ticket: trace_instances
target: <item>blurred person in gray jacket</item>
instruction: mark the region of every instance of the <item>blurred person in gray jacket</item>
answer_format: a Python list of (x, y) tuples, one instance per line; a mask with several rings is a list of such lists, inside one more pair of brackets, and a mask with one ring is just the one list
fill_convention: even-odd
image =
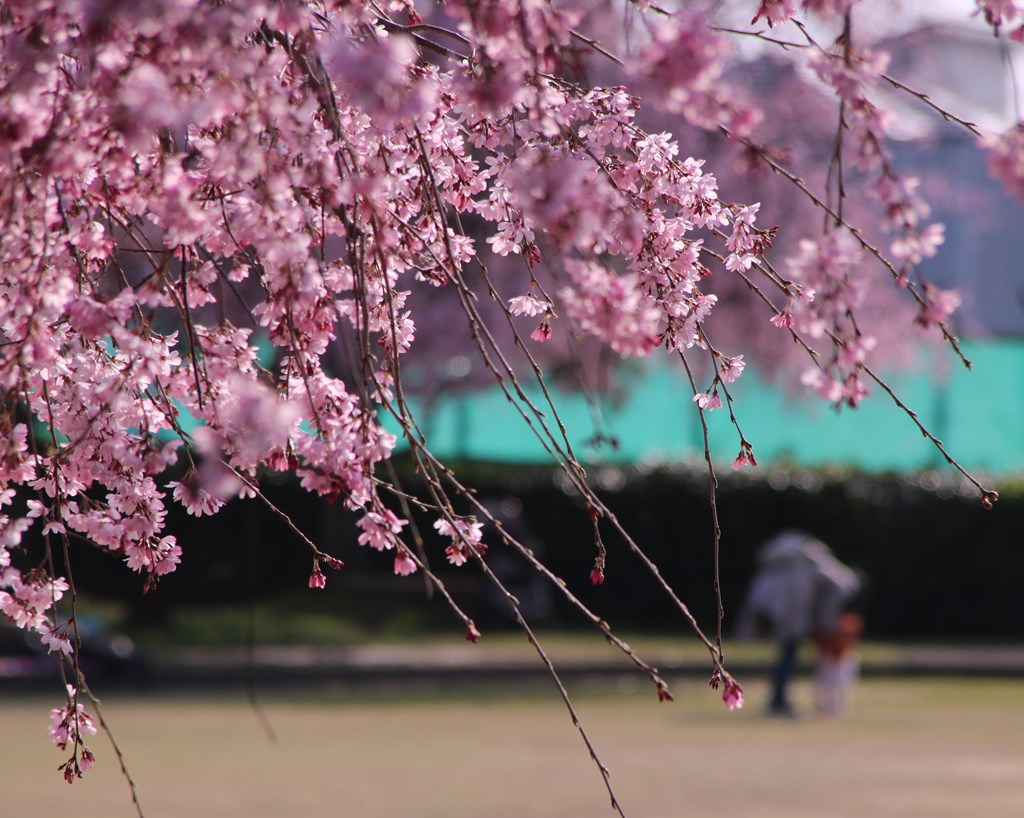
[(782, 716), (796, 716), (788, 695), (788, 686), (797, 666), (798, 650), (804, 639), (812, 635), (829, 634), (838, 631), (847, 604), (861, 586), (857, 575), (835, 557), (827, 546), (806, 532), (788, 529), (770, 539), (759, 550), (757, 558), (758, 567), (739, 616), (737, 634), (738, 638), (749, 638), (766, 631), (777, 644), (777, 656), (772, 669), (768, 714)]

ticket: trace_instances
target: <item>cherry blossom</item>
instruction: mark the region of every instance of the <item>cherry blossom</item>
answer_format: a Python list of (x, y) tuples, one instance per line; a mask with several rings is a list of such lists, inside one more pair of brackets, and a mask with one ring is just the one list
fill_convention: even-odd
[(549, 302), (542, 300), (531, 294), (515, 297), (509, 301), (509, 308), (513, 315), (518, 315), (533, 316), (545, 314), (550, 311), (552, 305)]
[(722, 698), (728, 710), (741, 709), (744, 703), (743, 690), (739, 683), (730, 677), (725, 679), (723, 687)]
[(794, 0), (763, 0), (758, 8), (757, 13), (751, 21), (751, 25), (755, 24), (763, 17), (770, 27), (786, 23), (794, 16), (796, 9)]
[(927, 284), (925, 288), (926, 300), (917, 319), (922, 325), (927, 326), (934, 324), (943, 324), (962, 302), (958, 293), (953, 290), (946, 290)]
[(722, 408), (722, 403), (717, 390), (713, 390), (709, 392), (699, 392), (694, 396), (693, 401), (703, 410), (710, 410)]
[(380, 511), (368, 511), (356, 524), (363, 530), (358, 539), (360, 545), (368, 545), (375, 550), (391, 550), (395, 548), (398, 541), (395, 535), (399, 534), (407, 522), (398, 518), (393, 512), (385, 508)]
[(50, 710), (51, 724), (49, 733), (57, 748), (62, 751), (71, 746), (71, 757), (59, 767), (68, 783), (72, 783), (92, 767), (95, 761), (95, 755), (86, 747), (84, 735), (95, 735), (97, 731), (92, 718), (86, 711), (84, 705), (79, 701), (80, 693), (73, 685), (67, 685), (67, 701), (66, 706)]
[(544, 342), (550, 339), (552, 332), (551, 326), (549, 321), (545, 319), (531, 334), (531, 339), (538, 342)]
[(419, 568), (408, 552), (402, 551), (396, 555), (394, 565), (394, 574), (401, 576), (408, 576), (416, 572)]
[(448, 519), (440, 519), (434, 522), (434, 528), (443, 536), (451, 538), (452, 542), (446, 549), (447, 560), (453, 565), (458, 566), (464, 565), (472, 555), (483, 556), (487, 550), (487, 545), (481, 542), (483, 525), (481, 522), (472, 517), (464, 518), (454, 518)]
[(1015, 0), (975, 0), (977, 8), (983, 15), (987, 23), (997, 30), (1004, 22), (1011, 23), (1020, 18), (1024, 18), (1024, 8)]
[(718, 373), (718, 377), (723, 381), (730, 384), (740, 377), (745, 368), (745, 364), (742, 354), (730, 357), (722, 356)]
[(607, 342), (611, 348), (623, 355), (646, 355), (657, 346), (662, 313), (653, 301), (643, 293), (634, 275), (617, 275), (599, 265), (572, 262), (567, 265), (575, 286), (563, 288), (559, 293), (569, 313), (583, 330)]
[(1002, 135), (985, 135), (980, 140), (980, 145), (987, 155), (990, 173), (1002, 182), (1008, 193), (1016, 197), (1019, 201), (1024, 202), (1024, 124), (1018, 123), (1013, 129)]
[(756, 466), (757, 462), (753, 454), (752, 446), (747, 441), (743, 441), (740, 452), (734, 460), (732, 464), (732, 469), (737, 472), (746, 466)]

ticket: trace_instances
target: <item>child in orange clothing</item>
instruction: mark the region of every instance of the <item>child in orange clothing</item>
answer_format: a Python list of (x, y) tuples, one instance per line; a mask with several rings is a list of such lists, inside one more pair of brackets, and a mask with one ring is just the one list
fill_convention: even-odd
[(859, 613), (848, 611), (840, 616), (836, 630), (831, 633), (820, 633), (814, 636), (818, 651), (815, 672), (815, 694), (818, 713), (824, 716), (840, 716), (848, 712), (850, 692), (859, 670), (859, 658), (857, 648), (864, 629), (864, 619)]

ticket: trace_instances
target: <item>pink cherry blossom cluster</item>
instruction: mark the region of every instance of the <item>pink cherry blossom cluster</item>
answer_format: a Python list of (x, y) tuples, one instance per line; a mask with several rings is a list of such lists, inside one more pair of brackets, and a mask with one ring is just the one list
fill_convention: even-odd
[(645, 48), (631, 73), (631, 77), (642, 97), (656, 99), (666, 110), (680, 114), (697, 127), (714, 129), (725, 127), (739, 135), (747, 136), (762, 118), (761, 112), (723, 82), (724, 57), (732, 48), (726, 37), (715, 32), (702, 12), (684, 9), (651, 30), (651, 43)]
[(80, 693), (73, 685), (67, 685), (67, 704), (63, 707), (50, 710), (51, 724), (49, 732), (57, 748), (63, 751), (71, 744), (71, 757), (59, 767), (67, 783), (72, 783), (92, 767), (95, 761), (95, 755), (86, 747), (84, 735), (96, 735), (97, 730), (91, 716), (87, 713), (83, 704), (79, 701)]
[[(770, 27), (784, 24), (795, 18), (797, 9), (795, 0), (762, 0), (751, 23), (753, 25), (763, 18)], [(826, 20), (842, 16), (849, 12), (856, 0), (801, 0), (800, 5), (807, 12)]]
[(943, 230), (940, 224), (922, 225), (931, 209), (917, 193), (918, 179), (901, 178), (894, 169), (886, 142), (886, 136), (891, 126), (892, 115), (878, 106), (868, 96), (869, 87), (884, 73), (889, 61), (889, 54), (883, 50), (859, 49), (847, 45), (841, 55), (814, 49), (810, 53), (810, 64), (822, 81), (832, 87), (848, 113), (848, 138), (852, 143), (851, 158), (855, 166), (866, 172), (878, 174), (875, 182), (866, 188), (883, 205), (883, 227), (898, 236), (889, 245), (898, 278), (904, 281), (911, 266), (934, 254), (943, 240)]
[(713, 674), (709, 683), (713, 690), (718, 690), (721, 686), (723, 702), (729, 710), (742, 709), (744, 703), (743, 690), (741, 685), (729, 674), (717, 671)]
[(639, 289), (635, 274), (618, 275), (597, 264), (574, 261), (566, 262), (574, 286), (565, 288), (559, 293), (569, 313), (584, 332), (595, 335), (622, 355), (645, 355), (659, 344), (658, 336), (662, 315), (653, 302)]
[[(763, 248), (760, 231), (753, 227), (757, 206), (731, 206), (719, 202), (715, 177), (704, 173), (698, 159), (677, 160), (678, 144), (667, 134), (647, 134), (633, 124), (638, 101), (620, 88), (579, 89), (563, 83), (549, 86), (547, 118), (545, 126), (557, 117), (574, 138), (552, 143), (543, 126), (517, 122), (514, 116), (500, 121), (516, 148), (515, 154), (490, 156), (481, 176), (491, 181), (486, 201), (470, 200), (471, 209), (497, 226), (497, 232), (487, 240), (498, 256), (520, 255), (530, 272), (531, 291), (508, 302), (513, 314), (545, 315), (534, 340), (545, 340), (551, 335), (551, 301), (533, 294), (536, 265), (544, 262), (538, 239), (541, 234), (560, 252), (569, 283), (557, 292), (579, 329), (604, 341), (622, 355), (645, 355), (661, 344), (672, 349), (685, 349), (700, 343), (699, 329), (715, 302), (714, 296), (701, 293), (698, 281), (710, 273), (700, 260), (703, 240), (691, 235), (697, 230), (734, 226), (726, 248), (726, 269), (747, 269)], [(477, 141), (493, 150), (500, 146), (502, 130), (492, 126)], [(626, 272), (617, 272), (596, 257), (619, 258)]]
[(722, 698), (726, 706), (729, 710), (742, 709), (744, 702), (742, 686), (731, 677), (726, 679), (723, 688)]
[[(855, 47), (847, 40), (841, 53), (830, 53), (816, 47), (809, 51), (809, 63), (821, 80), (831, 86), (841, 103), (840, 127), (853, 149), (847, 152), (855, 166), (875, 178), (864, 186), (866, 193), (879, 201), (883, 209), (882, 228), (896, 235), (889, 244), (888, 266), (899, 286), (908, 286), (911, 272), (925, 259), (934, 256), (945, 237), (942, 223), (925, 223), (932, 210), (918, 193), (919, 179), (901, 176), (895, 169), (885, 141), (893, 115), (876, 105), (868, 96), (869, 89), (884, 73), (890, 58), (885, 51)], [(859, 372), (876, 340), (857, 331), (854, 314), (863, 301), (868, 279), (854, 274), (860, 249), (868, 249), (860, 235), (847, 229), (839, 209), (833, 219), (843, 232), (831, 231), (818, 241), (819, 260), (814, 262), (825, 272), (825, 288), (811, 286), (819, 291), (813, 307), (805, 311), (817, 317), (809, 327), (811, 337), (820, 337), (826, 330), (836, 349), (832, 362), (823, 369), (805, 374), (804, 382), (828, 399), (855, 405), (868, 393)], [(925, 327), (936, 323), (948, 335), (944, 323), (959, 301), (955, 294), (930, 285), (913, 289), (919, 305), (918, 321)], [(808, 244), (795, 263), (795, 279), (807, 274)], [(829, 368), (839, 366), (838, 378), (825, 375)], [(821, 253), (835, 252), (834, 265), (827, 261)], [(788, 310), (780, 320), (790, 327)], [(841, 330), (844, 323), (853, 327), (852, 334)]]
[(482, 536), (483, 524), (473, 516), (463, 518), (455, 517), (438, 519), (434, 524), (434, 528), (442, 535), (451, 539), (451, 543), (445, 549), (448, 561), (453, 565), (459, 566), (465, 564), (471, 556), (480, 557), (486, 554), (488, 546), (482, 542)]
[(853, 318), (863, 301), (867, 284), (858, 273), (864, 254), (856, 240), (848, 233), (830, 230), (817, 241), (805, 240), (801, 242), (799, 255), (789, 261), (792, 293), (785, 309), (776, 319), (777, 324), (793, 327), (811, 339), (828, 338), (833, 351), (829, 359), (807, 369), (802, 376), (803, 382), (831, 402), (855, 406), (867, 393), (860, 366), (875, 343), (874, 337), (861, 334)]
[(1018, 123), (1015, 127), (1003, 134), (997, 135), (992, 134), (983, 136), (979, 141), (982, 149), (986, 154), (991, 175), (1002, 182), (1008, 194), (1012, 195), (1020, 202), (1024, 203), (1024, 123)]
[(755, 15), (751, 21), (751, 25), (755, 25), (762, 17), (769, 27), (784, 24), (792, 19), (796, 12), (796, 5), (795, 0), (762, 0)]
[[(56, 636), (47, 616), (47, 611), (58, 602), (69, 589), (68, 583), (62, 578), (52, 579), (43, 572), (37, 570), (24, 575), (17, 569), (9, 565), (0, 569), (0, 584), (7, 589), (0, 591), (0, 610), (15, 626), (39, 633), (48, 645), (56, 640), (59, 647), (64, 651), (65, 640)], [(9, 562), (9, 554), (5, 553), (3, 559)]]
[[(975, 0), (978, 12), (982, 14), (985, 20), (998, 34), (1000, 27), (1004, 24), (1012, 24), (1019, 19), (1024, 20), (1024, 7), (1016, 0)], [(1020, 25), (1010, 33), (1010, 38), (1020, 41), (1024, 38), (1024, 25)]]

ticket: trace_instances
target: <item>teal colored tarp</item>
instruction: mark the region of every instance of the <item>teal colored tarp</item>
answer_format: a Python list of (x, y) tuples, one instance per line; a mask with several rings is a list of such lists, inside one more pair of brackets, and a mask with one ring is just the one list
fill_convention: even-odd
[[(878, 387), (858, 409), (838, 411), (814, 396), (794, 396), (761, 381), (751, 367), (730, 389), (735, 398), (737, 418), (761, 465), (782, 461), (801, 466), (847, 465), (870, 471), (913, 470), (943, 465), (943, 458), (904, 413)], [(963, 344), (965, 353), (975, 363), (971, 372), (953, 362), (942, 379), (932, 372), (888, 373), (887, 381), (927, 427), (965, 467), (1006, 474), (1024, 469), (1024, 341), (1001, 340)], [(702, 432), (686, 378), (666, 365), (651, 365), (618, 406), (602, 406), (605, 433), (617, 439), (619, 448), (587, 446), (586, 441), (596, 433), (591, 411), (580, 395), (554, 391), (553, 397), (578, 457), (584, 462), (677, 463), (703, 457)], [(511, 463), (550, 462), (544, 448), (498, 388), (483, 392), (452, 396), (420, 416), (431, 449), (438, 456)], [(729, 463), (739, 451), (739, 439), (724, 409), (708, 413), (711, 450), (722, 463)], [(540, 407), (544, 398), (531, 390), (531, 399)]]

